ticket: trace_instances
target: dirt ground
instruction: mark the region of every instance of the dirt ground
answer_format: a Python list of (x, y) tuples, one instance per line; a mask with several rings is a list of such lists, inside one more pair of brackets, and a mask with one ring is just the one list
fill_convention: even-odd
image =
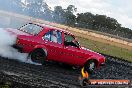
[[(26, 87), (31, 88), (79, 88), (81, 87), (79, 83), (78, 78), (80, 74), (80, 69), (73, 69), (72, 67), (56, 63), (51, 62), (47, 62), (47, 64), (43, 66), (41, 65), (36, 65), (24, 63), (18, 61), (5, 58), (0, 57), (0, 85), (3, 86), (9, 86), (5, 88), (22, 88)], [(100, 68), (100, 69), (95, 71), (90, 77), (92, 79), (127, 79), (132, 80), (132, 63), (127, 62), (119, 60), (118, 59), (118, 58), (107, 56), (105, 57), (108, 58), (105, 66)], [(106, 88), (104, 87), (90, 87), (93, 88)], [(108, 88), (110, 87), (105, 87)], [(116, 86), (115, 88), (117, 88)]]

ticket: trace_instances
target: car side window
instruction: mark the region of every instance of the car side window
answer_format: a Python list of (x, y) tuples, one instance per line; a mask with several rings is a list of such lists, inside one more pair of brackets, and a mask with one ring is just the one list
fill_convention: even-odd
[(71, 46), (79, 48), (79, 44), (72, 35), (69, 35), (65, 33), (64, 36), (65, 37), (64, 44), (66, 46)]
[(33, 30), (32, 34), (33, 33), (34, 34), (38, 34), (42, 29), (43, 28), (37, 25), (34, 25)]
[(51, 36), (51, 31), (49, 31), (44, 35), (43, 39), (50, 41), (51, 39), (50, 40)]
[(64, 35), (66, 43), (67, 42), (71, 42), (76, 39), (72, 36), (65, 33)]
[(20, 29), (26, 32), (31, 34), (33, 31), (34, 24), (29, 24)]
[(48, 32), (44, 35), (43, 39), (53, 42), (61, 44), (62, 42), (62, 32), (53, 30)]
[(20, 28), (20, 30), (34, 35), (38, 34), (43, 28), (35, 24), (28, 24)]

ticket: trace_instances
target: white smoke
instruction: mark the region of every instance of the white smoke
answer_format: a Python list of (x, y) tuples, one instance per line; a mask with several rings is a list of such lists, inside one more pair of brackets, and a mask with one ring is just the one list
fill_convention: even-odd
[(29, 59), (27, 59), (28, 55), (27, 53), (23, 53), (17, 52), (19, 51), (15, 49), (11, 46), (14, 44), (15, 44), (17, 37), (18, 36), (13, 35), (6, 31), (6, 29), (0, 28), (0, 56), (5, 57), (9, 59), (15, 59), (20, 61), (23, 62), (34, 64), (39, 65), (39, 64), (34, 63)]

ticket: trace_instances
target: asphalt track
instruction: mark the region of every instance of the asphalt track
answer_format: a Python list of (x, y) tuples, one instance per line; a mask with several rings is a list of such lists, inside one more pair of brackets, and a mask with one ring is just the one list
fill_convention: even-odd
[[(42, 65), (38, 65), (30, 64), (6, 58), (0, 57), (0, 84), (7, 85), (8, 85), (8, 88), (47, 88), (80, 88), (81, 86), (79, 85), (78, 78), (80, 74), (80, 69), (73, 69), (72, 67), (65, 65), (52, 62), (47, 62), (47, 64), (43, 66)], [(107, 59), (106, 64), (105, 66), (98, 69), (89, 77), (92, 79), (127, 79), (132, 80), (132, 63), (125, 61), (119, 60), (119, 58), (114, 57), (106, 55), (105, 56)], [(98, 88), (96, 87), (91, 87), (94, 88)], [(115, 88), (117, 88), (116, 86)]]

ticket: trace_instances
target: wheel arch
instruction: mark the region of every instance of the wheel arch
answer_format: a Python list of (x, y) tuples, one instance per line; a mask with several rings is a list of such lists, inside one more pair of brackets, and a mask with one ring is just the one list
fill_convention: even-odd
[(83, 66), (85, 66), (89, 61), (93, 60), (95, 63), (97, 69), (99, 63), (97, 59), (96, 58), (92, 58), (90, 59), (89, 59), (85, 62)]
[(42, 46), (35, 46), (33, 50), (28, 54), (30, 54), (34, 51), (38, 49), (42, 50), (46, 55), (47, 56), (48, 55), (46, 47)]

